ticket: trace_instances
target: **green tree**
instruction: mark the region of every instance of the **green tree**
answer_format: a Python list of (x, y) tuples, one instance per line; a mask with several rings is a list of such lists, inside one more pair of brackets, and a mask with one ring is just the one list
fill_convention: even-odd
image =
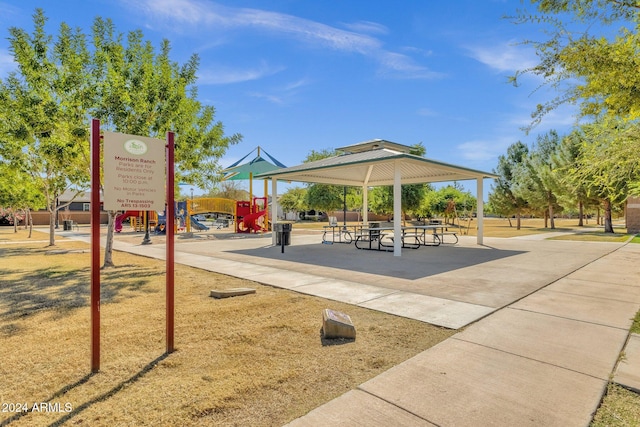
[[(423, 201), (426, 193), (433, 188), (428, 184), (406, 184), (401, 186), (401, 202), (403, 217), (407, 214), (420, 214)], [(371, 209), (376, 213), (384, 215), (390, 215), (393, 211), (393, 186), (378, 187), (373, 189), (371, 197)], [(418, 156), (426, 156), (426, 149), (422, 143), (418, 143), (411, 146), (410, 154)]]
[(225, 198), (235, 200), (242, 200), (249, 201), (249, 192), (242, 188), (240, 181), (236, 180), (226, 180), (228, 181), (223, 181), (217, 184), (213, 189), (209, 189), (205, 196), (205, 197), (218, 198)]
[(435, 191), (429, 192), (425, 198), (423, 209), (430, 212), (432, 215), (444, 217), (447, 220), (454, 220), (457, 216), (458, 218), (465, 212), (470, 212), (476, 209), (477, 203), (476, 199), (469, 191), (464, 191), (457, 184), (445, 186)]
[(306, 205), (311, 209), (329, 212), (342, 209), (344, 202), (344, 188), (341, 186), (322, 184), (312, 184), (307, 188), (306, 195)]
[(519, 231), (521, 227), (521, 217), (523, 213), (527, 208), (527, 201), (516, 192), (516, 172), (523, 164), (529, 153), (528, 147), (519, 141), (508, 147), (506, 155), (501, 155), (498, 160), (498, 164), (493, 173), (499, 175), (492, 187), (489, 197), (489, 203), (496, 214), (505, 216), (508, 218), (515, 214), (516, 217), (516, 227)]
[(35, 30), (30, 34), (21, 29), (13, 27), (9, 29), (10, 48), (18, 68), (18, 72), (12, 72), (0, 86), (0, 120), (3, 130), (0, 140), (0, 157), (28, 175), (43, 195), (50, 218), (49, 245), (55, 245), (54, 229), (56, 210), (67, 206), (55, 203), (64, 191), (75, 191), (77, 195), (87, 186), (89, 167), (88, 154), (86, 112), (92, 98), (92, 82), (86, 78), (89, 73), (89, 55), (84, 37), (79, 30), (74, 30), (62, 23), (56, 41), (45, 32), (46, 19), (42, 10), (38, 8), (33, 17)]
[[(326, 212), (330, 212), (343, 209), (345, 202), (345, 188), (341, 186), (325, 184), (309, 184), (306, 193), (306, 199), (305, 203), (308, 208)], [(336, 150), (324, 149), (319, 151), (313, 150), (308, 154), (304, 161), (306, 163), (321, 160), (327, 158), (337, 156)], [(347, 198), (357, 190), (352, 187), (346, 188)]]
[(354, 211), (358, 212), (358, 221), (360, 221), (360, 216), (362, 215), (363, 203), (363, 189), (355, 187), (347, 190), (346, 206), (347, 210)]
[(640, 186), (640, 159), (637, 148), (640, 135), (640, 126), (636, 123), (624, 123), (617, 121), (605, 120), (581, 127), (582, 150), (577, 162), (570, 172), (574, 179), (585, 184), (589, 196), (598, 198), (602, 202), (604, 209), (604, 232), (613, 233), (612, 212), (614, 206), (620, 204)]
[(283, 211), (303, 212), (309, 209), (307, 202), (307, 189), (300, 187), (292, 187), (287, 190), (280, 198), (278, 201), (278, 205), (282, 207)]
[[(144, 41), (142, 31), (132, 31), (127, 36), (127, 44), (123, 45), (123, 34), (117, 33), (111, 21), (96, 17), (92, 30), (93, 49), (89, 50), (86, 45), (86, 37), (80, 29), (72, 30), (63, 22), (56, 41), (44, 31), (46, 19), (42, 10), (38, 8), (34, 16), (34, 33), (30, 35), (18, 28), (10, 29), (11, 48), (20, 71), (11, 74), (0, 88), (1, 120), (7, 123), (8, 136), (1, 138), (0, 156), (26, 164), (34, 180), (39, 181), (51, 213), (51, 233), (53, 237), (55, 200), (65, 189), (76, 188), (80, 191), (88, 186), (89, 166), (87, 141), (90, 116), (100, 118), (103, 129), (164, 139), (168, 130), (176, 133), (176, 180), (208, 189), (217, 181), (219, 168), (217, 161), (230, 145), (240, 141), (240, 135), (225, 136), (222, 123), (215, 121), (215, 109), (210, 106), (203, 106), (197, 99), (196, 75), (199, 59), (195, 54), (182, 66), (170, 60), (170, 43), (164, 39), (157, 54), (150, 42)], [(111, 257), (114, 213), (111, 212), (104, 266), (113, 265)]]
[(560, 177), (553, 160), (559, 146), (560, 139), (556, 131), (551, 131), (546, 134), (538, 136), (535, 146), (515, 172), (515, 184), (514, 189), (516, 194), (527, 202), (530, 209), (543, 213), (545, 220), (545, 228), (548, 224), (547, 220), (550, 220), (550, 228), (555, 230), (555, 223), (554, 219), (555, 213), (563, 209), (558, 203), (557, 195), (560, 190)]
[(583, 116), (605, 114), (628, 120), (640, 119), (640, 75), (637, 71), (640, 66), (640, 36), (637, 31), (640, 14), (640, 6), (634, 1), (584, 0), (531, 0), (537, 7), (538, 13), (521, 12), (516, 19), (518, 23), (528, 23), (544, 27), (549, 37), (545, 41), (526, 41), (533, 46), (540, 60), (538, 64), (528, 69), (519, 71), (512, 79), (516, 85), (521, 74), (532, 74), (542, 77), (545, 83), (558, 91), (559, 95), (546, 103), (538, 105), (533, 115), (535, 125), (545, 114), (564, 103), (579, 103)]
[[(164, 39), (157, 54), (150, 41), (145, 41), (140, 30), (128, 32), (126, 45), (122, 46), (123, 35), (116, 32), (112, 21), (96, 18), (93, 27), (94, 58), (97, 93), (96, 106), (90, 112), (96, 117), (100, 117), (106, 128), (119, 132), (154, 137), (163, 139), (169, 130), (177, 133), (175, 151), (176, 181), (198, 186), (202, 188), (210, 188), (218, 181), (220, 166), (216, 163), (229, 146), (240, 140), (240, 135), (224, 136), (223, 123), (214, 121), (214, 107), (204, 106), (197, 100), (196, 74), (199, 62), (198, 56), (194, 55), (182, 66), (170, 60), (170, 42)], [(114, 265), (111, 258), (115, 212), (110, 212), (104, 266)]]
[(17, 231), (17, 227), (18, 223), (16, 214), (20, 211), (24, 211), (25, 226), (29, 225), (29, 239), (32, 235), (32, 230), (31, 211), (45, 207), (45, 202), (39, 189), (24, 170), (14, 167), (14, 165), (0, 161), (0, 207), (7, 208), (12, 213), (14, 225), (14, 231)]
[(571, 173), (582, 153), (582, 147), (584, 142), (581, 137), (579, 132), (574, 131), (569, 135), (563, 138), (554, 156), (553, 162), (560, 176), (559, 186), (560, 190), (558, 197), (560, 204), (568, 206), (577, 206), (579, 219), (578, 226), (584, 226), (584, 210), (598, 205), (600, 201), (588, 196), (588, 187), (583, 180), (577, 179), (575, 175)]

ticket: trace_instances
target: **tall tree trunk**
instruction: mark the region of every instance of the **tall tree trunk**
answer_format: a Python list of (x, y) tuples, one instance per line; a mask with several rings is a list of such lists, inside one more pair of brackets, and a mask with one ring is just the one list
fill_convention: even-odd
[(55, 246), (55, 223), (56, 207), (50, 205), (48, 209), (49, 213), (49, 246)]
[(549, 215), (547, 210), (545, 210), (544, 213), (544, 228), (548, 228)]
[(509, 224), (510, 228), (514, 227), (513, 226), (511, 222), (511, 220), (510, 216), (507, 216), (507, 217)]
[(31, 238), (32, 236), (33, 224), (33, 220), (30, 209), (26, 208), (25, 211), (25, 225), (27, 225), (28, 223), (29, 231), (28, 238)]
[(555, 229), (554, 212), (552, 203), (549, 203), (548, 209), (548, 213), (550, 220), (550, 227), (551, 229)]
[(583, 222), (584, 212), (584, 207), (582, 202), (580, 200), (579, 205), (579, 221), (578, 226), (581, 227), (585, 224)]
[(516, 215), (516, 219), (517, 225), (516, 229), (519, 230), (521, 229), (521, 213), (518, 211)]
[(16, 210), (15, 208), (12, 208), (12, 214), (14, 230), (14, 233), (17, 233), (18, 229), (18, 220)]
[(115, 219), (117, 211), (109, 210), (108, 213), (108, 222), (106, 242), (105, 251), (104, 262), (102, 268), (115, 267), (112, 257), (114, 233)]
[(603, 201), (604, 207), (604, 232), (607, 233), (614, 233), (612, 222), (612, 213), (611, 202), (608, 198)]

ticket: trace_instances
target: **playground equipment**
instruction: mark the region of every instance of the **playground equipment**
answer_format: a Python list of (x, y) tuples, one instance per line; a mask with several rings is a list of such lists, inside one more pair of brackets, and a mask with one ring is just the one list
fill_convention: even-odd
[[(126, 211), (121, 214), (117, 215), (115, 219), (115, 226), (114, 228), (115, 232), (121, 232), (123, 228), (123, 221), (128, 218), (130, 219), (130, 224), (133, 231), (145, 231), (145, 220), (144, 211)], [(148, 211), (148, 221), (151, 227), (157, 226), (158, 221), (158, 214), (154, 211)]]
[[(212, 213), (222, 214), (235, 220), (236, 233), (255, 233), (269, 230), (268, 211), (268, 197), (255, 197), (252, 204), (248, 201), (239, 201), (221, 198), (202, 198), (184, 201), (175, 203), (174, 231), (209, 230), (208, 226), (197, 220), (194, 216), (199, 214)], [(132, 230), (139, 231), (145, 231), (145, 222), (144, 211), (125, 211), (115, 217), (115, 232), (121, 232), (123, 228), (123, 221), (129, 218)], [(167, 223), (164, 212), (149, 211), (148, 216), (149, 226), (157, 232), (164, 229)]]
[[(259, 146), (241, 159), (222, 171), (223, 173), (223, 180), (249, 180), (249, 202), (238, 202), (236, 205), (236, 232), (240, 233), (257, 232), (268, 230), (270, 228), (268, 218), (269, 218), (267, 201), (268, 191), (267, 180), (264, 180), (264, 197), (260, 198), (254, 198), (253, 194), (253, 178), (254, 174), (258, 174), (286, 167), (286, 166), (270, 155)], [(243, 161), (257, 149), (257, 155), (253, 159), (246, 163), (242, 164)], [(263, 201), (261, 208), (256, 205), (259, 201)]]
[(195, 229), (199, 230), (206, 226), (198, 222), (193, 216), (198, 214), (213, 213), (223, 214), (235, 218), (236, 214), (236, 201), (231, 199), (219, 198), (199, 198), (185, 201), (180, 203), (186, 203), (185, 210), (191, 218), (191, 221), (186, 223), (186, 231), (190, 232), (192, 227)]
[(241, 233), (260, 232), (267, 231), (269, 227), (267, 215), (267, 197), (255, 197), (253, 200), (253, 205), (248, 201), (236, 201), (236, 232)]

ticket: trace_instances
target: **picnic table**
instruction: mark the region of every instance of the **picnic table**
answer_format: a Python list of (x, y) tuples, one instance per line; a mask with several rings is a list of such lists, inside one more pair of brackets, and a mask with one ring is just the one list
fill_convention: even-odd
[[(393, 227), (360, 227), (355, 236), (355, 246), (357, 249), (361, 249), (385, 251), (393, 250), (393, 245), (384, 244), (383, 239), (389, 234), (389, 231), (393, 231)], [(367, 245), (363, 245), (364, 242)]]
[[(458, 242), (457, 233), (454, 231), (448, 231), (447, 225), (412, 225), (401, 227), (402, 248), (407, 248), (416, 249), (422, 246), (438, 246), (445, 243), (444, 236), (449, 235), (455, 238), (454, 244)], [(393, 250), (393, 242), (395, 238), (393, 227), (362, 227), (355, 230), (355, 244), (356, 248), (361, 249), (388, 251)]]
[(323, 226), (323, 232), (322, 243), (345, 243), (350, 244), (353, 240), (353, 236), (355, 236), (361, 226), (357, 225), (343, 225), (332, 224)]

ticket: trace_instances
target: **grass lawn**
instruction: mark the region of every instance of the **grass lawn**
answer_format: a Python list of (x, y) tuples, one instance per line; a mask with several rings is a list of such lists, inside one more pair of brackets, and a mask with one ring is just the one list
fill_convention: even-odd
[[(618, 426), (623, 427), (640, 425), (640, 395), (630, 390), (624, 388), (611, 382), (607, 388), (607, 392), (599, 408), (594, 417), (591, 427), (611, 427)], [(637, 312), (630, 331), (631, 333), (640, 334), (640, 312)]]
[[(101, 314), (101, 372), (90, 375), (90, 312), (89, 308), (90, 256), (87, 245), (57, 237), (57, 246), (49, 249), (38, 234), (27, 244), (27, 231), (1, 227), (0, 238), (0, 402), (11, 412), (0, 411), (0, 425), (23, 426), (78, 425), (278, 426), (296, 418), (452, 335), (453, 331), (412, 320), (187, 267), (176, 265), (176, 352), (165, 355), (165, 288), (164, 262), (116, 252), (113, 259), (119, 267), (102, 271)], [(327, 342), (320, 339), (321, 313), (325, 307), (349, 313), (357, 329), (357, 340)], [(209, 290), (253, 286), (257, 294), (220, 300), (209, 298)], [(26, 408), (30, 412), (14, 412)]]
[[(555, 229), (545, 228), (544, 219), (536, 218), (522, 218), (520, 231), (516, 227), (516, 220), (503, 218), (484, 218), (483, 233), (485, 237), (502, 237), (506, 238), (553, 232), (567, 232), (577, 235), (576, 239), (580, 239), (596, 241), (625, 241), (630, 236), (626, 234), (626, 229), (619, 227), (624, 221), (614, 221), (615, 235), (606, 235), (603, 231), (603, 226), (597, 225), (594, 220), (590, 220), (582, 227), (578, 227), (578, 219), (555, 219)], [(459, 231), (460, 235), (477, 236), (477, 220), (455, 220), (455, 225), (449, 226), (451, 231)], [(302, 229), (315, 230), (322, 230), (323, 225), (327, 225), (327, 221), (301, 221), (294, 225), (294, 231)], [(348, 225), (356, 225), (357, 222), (348, 222)], [(573, 239), (568, 235), (566, 238)]]
[[(57, 237), (57, 247), (47, 248), (48, 239), (37, 233), (27, 240), (27, 231), (1, 227), (0, 240), (0, 401), (8, 409), (29, 408), (29, 412), (0, 412), (0, 425), (23, 426), (78, 424), (89, 425), (280, 426), (449, 337), (455, 332), (407, 319), (192, 268), (176, 265), (176, 353), (165, 355), (165, 288), (164, 262), (117, 252), (113, 253), (117, 268), (102, 271), (101, 319), (102, 331), (101, 372), (90, 375), (89, 251), (87, 245)], [(612, 383), (594, 419), (592, 426), (627, 426), (640, 424), (640, 396)], [(325, 308), (344, 311), (353, 319), (358, 335), (354, 342), (323, 342), (320, 335), (321, 311)], [(486, 219), (485, 236), (508, 237), (552, 231), (572, 231), (577, 220), (559, 220), (556, 230), (544, 229), (542, 220), (525, 219), (521, 231), (509, 226), (507, 219)], [(253, 286), (257, 294), (221, 300), (209, 298), (209, 290)], [(628, 238), (621, 230), (611, 237), (595, 227), (590, 231), (570, 234), (569, 238), (597, 241)], [(322, 230), (323, 223), (296, 223), (294, 230)], [(640, 313), (631, 331), (640, 333)]]

